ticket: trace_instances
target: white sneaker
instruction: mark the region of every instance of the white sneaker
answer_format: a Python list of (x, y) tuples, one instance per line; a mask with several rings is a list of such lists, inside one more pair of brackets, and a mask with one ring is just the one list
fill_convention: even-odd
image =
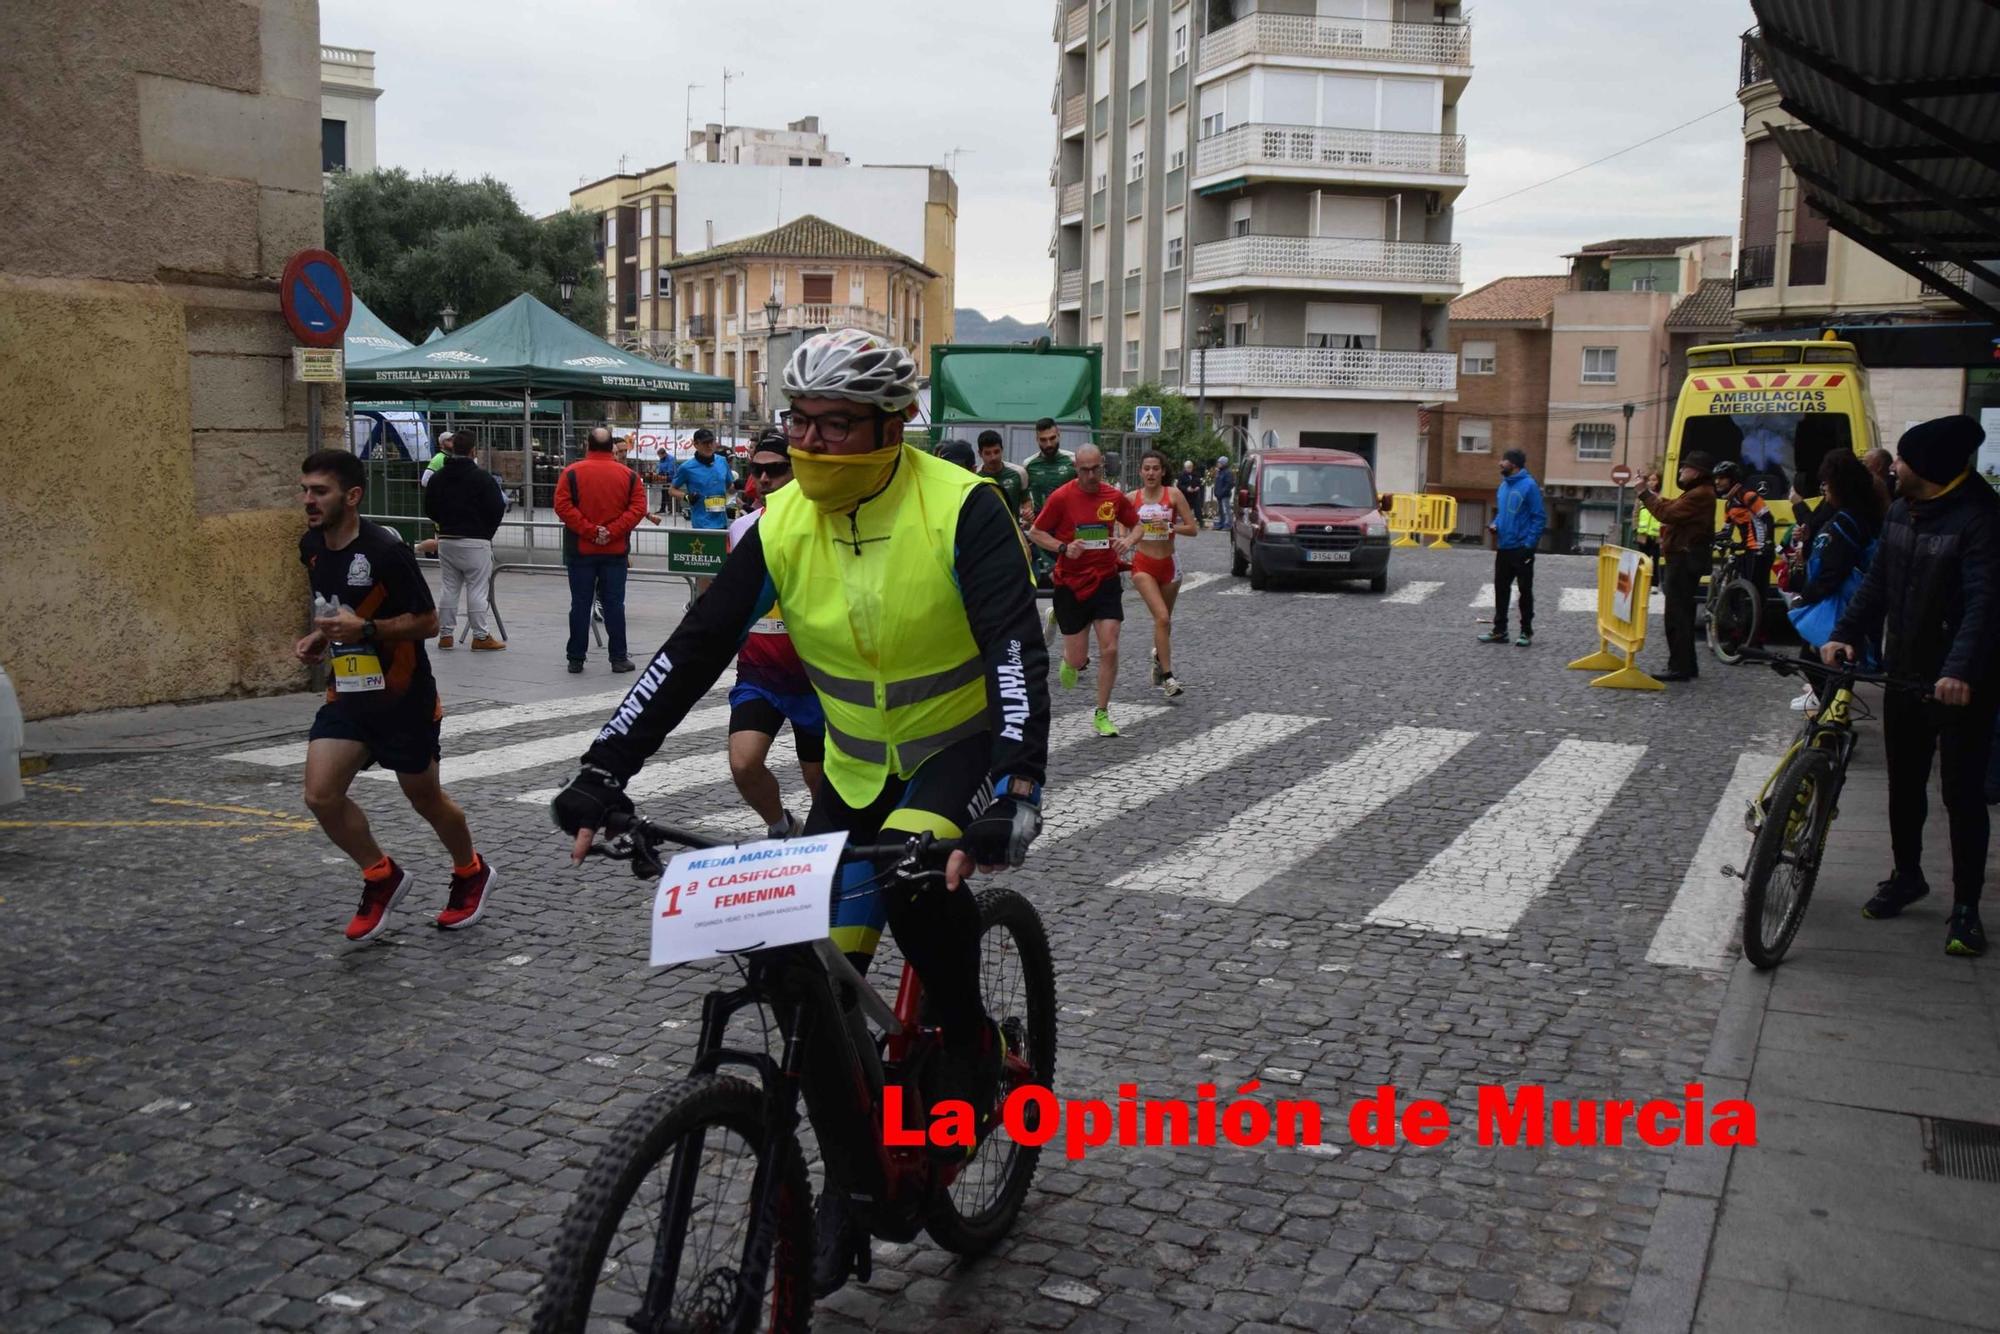
[(1790, 701), (1790, 709), (1794, 712), (1804, 713), (1816, 710), (1818, 702), (1815, 694), (1811, 687), (1807, 687), (1799, 696)]
[(787, 808), (780, 821), (767, 827), (768, 838), (776, 839), (788, 839), (802, 836), (804, 829), (804, 822)]

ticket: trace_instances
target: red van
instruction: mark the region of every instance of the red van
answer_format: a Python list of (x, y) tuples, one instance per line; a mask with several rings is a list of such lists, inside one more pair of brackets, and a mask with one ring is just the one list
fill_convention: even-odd
[(1317, 449), (1255, 451), (1247, 457), (1233, 503), (1232, 574), (1249, 577), (1252, 589), (1265, 589), (1274, 577), (1367, 581), (1371, 592), (1387, 590), (1390, 537), (1386, 520), (1379, 508), (1371, 470), (1363, 457), (1344, 451)]

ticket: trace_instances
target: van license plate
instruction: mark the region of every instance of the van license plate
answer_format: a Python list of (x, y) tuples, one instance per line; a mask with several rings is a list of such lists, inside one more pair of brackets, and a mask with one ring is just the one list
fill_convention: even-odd
[(1304, 553), (1308, 562), (1331, 562), (1342, 563), (1351, 561), (1352, 551), (1316, 550), (1309, 550)]

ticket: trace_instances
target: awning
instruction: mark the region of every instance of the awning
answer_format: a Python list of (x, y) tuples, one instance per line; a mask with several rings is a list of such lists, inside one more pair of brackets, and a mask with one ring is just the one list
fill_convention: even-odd
[(1780, 107), (1804, 128), (1772, 127), (1772, 134), (1807, 198), (1834, 229), (1982, 316), (2000, 323), (2000, 137), (2000, 7), (1987, 0), (1928, 0), (1921, 4), (1856, 3), (1852, 0), (1751, 0), (1761, 29), (1749, 39), (1781, 95)]
[(353, 309), (344, 337), (344, 362), (349, 365), (408, 349), (413, 345), (379, 318), (357, 295), (353, 300)]
[(532, 390), (537, 397), (663, 402), (732, 402), (736, 386), (728, 379), (685, 371), (635, 356), (592, 335), (525, 293), (494, 312), (438, 340), (348, 366), (345, 378), (350, 397), (361, 399), (464, 399)]

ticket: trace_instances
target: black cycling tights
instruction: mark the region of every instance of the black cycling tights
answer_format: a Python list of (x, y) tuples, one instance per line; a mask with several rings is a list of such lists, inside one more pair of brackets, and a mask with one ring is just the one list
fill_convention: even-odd
[[(979, 990), (979, 914), (970, 886), (947, 892), (939, 876), (904, 881), (893, 878), (893, 861), (870, 865), (857, 863), (844, 867), (833, 907), (832, 940), (863, 973), (868, 969), (886, 919), (903, 954), (915, 968), (930, 1001), (932, 1015), (950, 1036), (977, 1032), (986, 1020)], [(822, 782), (806, 823), (807, 836), (846, 829), (857, 842), (875, 841), (882, 832), (932, 833), (941, 838), (957, 838), (987, 799), (991, 739), (983, 734), (957, 743), (931, 757), (907, 780), (891, 777), (879, 795), (863, 808), (850, 807), (827, 780)]]

